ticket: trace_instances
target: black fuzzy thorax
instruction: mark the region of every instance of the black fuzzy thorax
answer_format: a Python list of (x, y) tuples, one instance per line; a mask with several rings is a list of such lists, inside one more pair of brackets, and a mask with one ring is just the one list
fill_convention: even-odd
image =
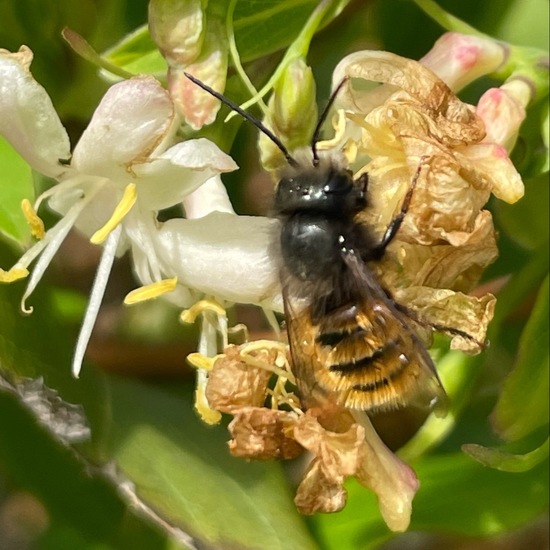
[(290, 168), (282, 177), (278, 186), (274, 203), (275, 216), (281, 221), (280, 246), (284, 274), (298, 294), (306, 294), (313, 306), (312, 316), (314, 321), (331, 311), (356, 300), (358, 291), (354, 280), (342, 258), (346, 252), (352, 251), (365, 261), (376, 259), (375, 254), (377, 238), (369, 228), (357, 221), (357, 214), (367, 207), (366, 188), (367, 176), (355, 182), (350, 171), (326, 160), (318, 166)]

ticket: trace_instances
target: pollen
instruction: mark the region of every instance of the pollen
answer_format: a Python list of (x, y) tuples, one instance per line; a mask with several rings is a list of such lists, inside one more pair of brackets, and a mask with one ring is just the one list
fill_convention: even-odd
[(160, 296), (173, 291), (176, 287), (177, 283), (177, 277), (166, 279), (149, 284), (136, 289), (128, 293), (124, 299), (124, 303), (127, 305), (131, 305), (159, 297)]
[(45, 230), (43, 222), (37, 214), (35, 210), (28, 199), (23, 199), (21, 203), (21, 208), (25, 218), (30, 228), (32, 235), (39, 240), (43, 239), (45, 234)]
[(122, 198), (116, 207), (111, 217), (104, 226), (94, 233), (90, 239), (91, 244), (102, 244), (109, 234), (116, 228), (131, 209), (137, 200), (137, 187), (135, 183), (129, 183), (125, 189)]
[(199, 315), (205, 311), (210, 311), (221, 317), (225, 317), (226, 313), (225, 309), (218, 303), (213, 300), (200, 300), (191, 307), (181, 313), (180, 320), (184, 323), (194, 323), (198, 315)]
[(0, 283), (10, 283), (15, 281), (26, 277), (29, 275), (29, 271), (25, 268), (14, 267), (8, 271), (6, 271), (0, 268)]

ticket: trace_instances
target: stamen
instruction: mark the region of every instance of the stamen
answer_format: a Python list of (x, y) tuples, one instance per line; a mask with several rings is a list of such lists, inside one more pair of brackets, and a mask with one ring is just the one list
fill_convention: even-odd
[(176, 288), (177, 282), (177, 277), (166, 279), (149, 284), (136, 289), (128, 293), (124, 299), (124, 304), (131, 305), (155, 298), (167, 293), (171, 292)]
[(14, 267), (7, 271), (0, 268), (0, 283), (10, 283), (15, 281), (26, 277), (29, 275), (29, 271), (24, 268)]
[(26, 300), (33, 292), (55, 254), (61, 245), (74, 224), (76, 220), (84, 208), (89, 202), (93, 196), (91, 193), (90, 196), (85, 199), (73, 204), (64, 217), (51, 229), (46, 234), (44, 239), (35, 243), (19, 260), (18, 265), (27, 265), (39, 255), (39, 257), (31, 273), (26, 290), (21, 299), (21, 310), (27, 314), (31, 314), (34, 308), (26, 306)]
[(213, 367), (217, 359), (224, 356), (224, 354), (220, 354), (213, 357), (209, 357), (197, 352), (189, 354), (186, 359), (191, 366), (198, 369), (202, 369), (206, 371), (210, 371)]
[(137, 200), (137, 187), (135, 183), (129, 183), (125, 189), (122, 198), (116, 207), (111, 217), (104, 226), (94, 233), (90, 239), (91, 244), (102, 244), (110, 233), (116, 228), (131, 209)]
[(45, 229), (43, 221), (39, 217), (28, 199), (23, 199), (21, 203), (21, 208), (24, 216), (30, 228), (32, 235), (36, 238), (40, 240), (44, 238), (45, 234)]
[(78, 378), (81, 368), (87, 346), (96, 320), (113, 264), (121, 234), (123, 229), (118, 225), (109, 235), (105, 244), (91, 292), (90, 298), (78, 339), (75, 350), (72, 366), (73, 377)]
[(205, 311), (210, 311), (221, 317), (225, 317), (226, 313), (225, 309), (219, 304), (213, 300), (201, 300), (196, 303), (190, 308), (183, 311), (180, 317), (180, 320), (185, 323), (194, 323), (198, 315), (199, 315)]
[[(195, 401), (194, 406), (203, 421), (208, 424), (213, 425), (218, 424), (221, 420), (222, 416), (220, 412), (211, 408), (205, 394), (205, 390), (206, 382), (202, 385), (199, 380), (195, 393)], [(204, 372), (199, 369), (199, 373)]]

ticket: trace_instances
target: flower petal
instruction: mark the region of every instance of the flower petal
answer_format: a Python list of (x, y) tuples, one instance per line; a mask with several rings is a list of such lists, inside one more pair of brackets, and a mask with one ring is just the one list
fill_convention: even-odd
[(168, 94), (155, 79), (149, 76), (141, 76), (117, 83), (108, 90), (94, 114), (91, 121), (74, 150), (72, 165), (79, 171), (121, 181), (123, 187), (132, 181), (132, 168), (135, 163), (144, 162), (166, 139), (170, 139), (175, 129), (173, 124), (175, 116), (173, 106)]
[(59, 163), (59, 159), (70, 159), (70, 146), (68, 136), (44, 88), (35, 81), (29, 69), (32, 58), (32, 51), (23, 45), (17, 54), (0, 49), (0, 132), (34, 169), (50, 177), (58, 177), (66, 169)]
[[(459, 121), (463, 124), (468, 124), (469, 120), (475, 118), (475, 114), (471, 112), (471, 108), (456, 98), (446, 84), (427, 68), (417, 62), (388, 52), (366, 50), (349, 54), (338, 64), (333, 74), (333, 87), (337, 86), (345, 76), (352, 78), (345, 84), (338, 98), (338, 104), (353, 111), (366, 114), (383, 101), (393, 92), (400, 89), (406, 92), (428, 111), (435, 113), (449, 121)], [(370, 92), (353, 91), (351, 79), (360, 78), (368, 81), (379, 82), (391, 85), (383, 90), (375, 89)]]
[(72, 373), (75, 378), (79, 377), (80, 372), (86, 349), (99, 311), (118, 246), (118, 244), (122, 231), (122, 227), (118, 226), (111, 232), (107, 238), (96, 274), (87, 308), (77, 342), (75, 348), (72, 366)]
[[(223, 412), (230, 412), (238, 408), (246, 406), (261, 407), (264, 403), (266, 398), (267, 386), (272, 374), (267, 370), (249, 365), (242, 360), (239, 349), (235, 346), (230, 346), (224, 350), (224, 355), (216, 360), (208, 376), (208, 383), (206, 389), (206, 396), (211, 407)], [(260, 350), (258, 357), (262, 360), (269, 361), (271, 355), (271, 362), (275, 358), (266, 350)]]
[(386, 447), (374, 429), (369, 419), (365, 413), (361, 412), (355, 415), (365, 430), (364, 458), (359, 470), (356, 474), (358, 481), (375, 492), (378, 498), (380, 511), (388, 527), (394, 531), (405, 531), (409, 525), (412, 508), (412, 500), (419, 487), (419, 483), (413, 470)]
[(291, 438), (287, 436), (296, 420), (296, 413), (279, 410), (249, 406), (237, 409), (234, 413), (234, 417), (228, 427), (233, 438), (229, 443), (230, 452), (235, 456), (251, 459), (264, 460), (276, 458), (285, 459), (295, 458), (303, 452), (303, 448)]
[(504, 146), (492, 143), (479, 143), (463, 149), (462, 153), (463, 163), (469, 171), (468, 175), (472, 182), (486, 182), (494, 196), (511, 204), (516, 202), (523, 197), (525, 189), (522, 179), (509, 157)]
[(219, 176), (214, 176), (208, 180), (185, 198), (183, 202), (187, 219), (194, 219), (203, 217), (210, 213), (215, 211), (233, 214), (235, 213), (228, 196), (227, 191)]
[(152, 158), (146, 163), (134, 165), (133, 172), (138, 178), (139, 187), (138, 194), (138, 200), (150, 210), (157, 210), (169, 207), (180, 202), (188, 195), (209, 179), (221, 172), (229, 172), (238, 168), (234, 161), (209, 140), (202, 138), (182, 142), (175, 145), (162, 154)]
[(272, 305), (280, 311), (281, 305), (279, 295), (278, 267), (271, 253), (273, 237), (278, 225), (276, 220), (262, 217), (238, 216), (225, 213), (216, 212), (195, 220), (177, 219), (169, 220), (159, 230), (156, 251), (164, 273), (170, 276), (177, 276), (180, 284), (194, 289), (223, 301)]

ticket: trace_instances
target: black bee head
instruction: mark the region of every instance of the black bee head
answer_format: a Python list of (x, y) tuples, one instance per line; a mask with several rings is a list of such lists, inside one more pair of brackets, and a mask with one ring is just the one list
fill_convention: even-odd
[(353, 179), (352, 173), (346, 169), (337, 167), (333, 164), (320, 164), (316, 166), (303, 166), (293, 167), (284, 174), (278, 185), (274, 202), (274, 209), (277, 215), (286, 216), (302, 212), (308, 212), (321, 214), (331, 217), (349, 217), (354, 215), (366, 206), (365, 186), (359, 186)]

